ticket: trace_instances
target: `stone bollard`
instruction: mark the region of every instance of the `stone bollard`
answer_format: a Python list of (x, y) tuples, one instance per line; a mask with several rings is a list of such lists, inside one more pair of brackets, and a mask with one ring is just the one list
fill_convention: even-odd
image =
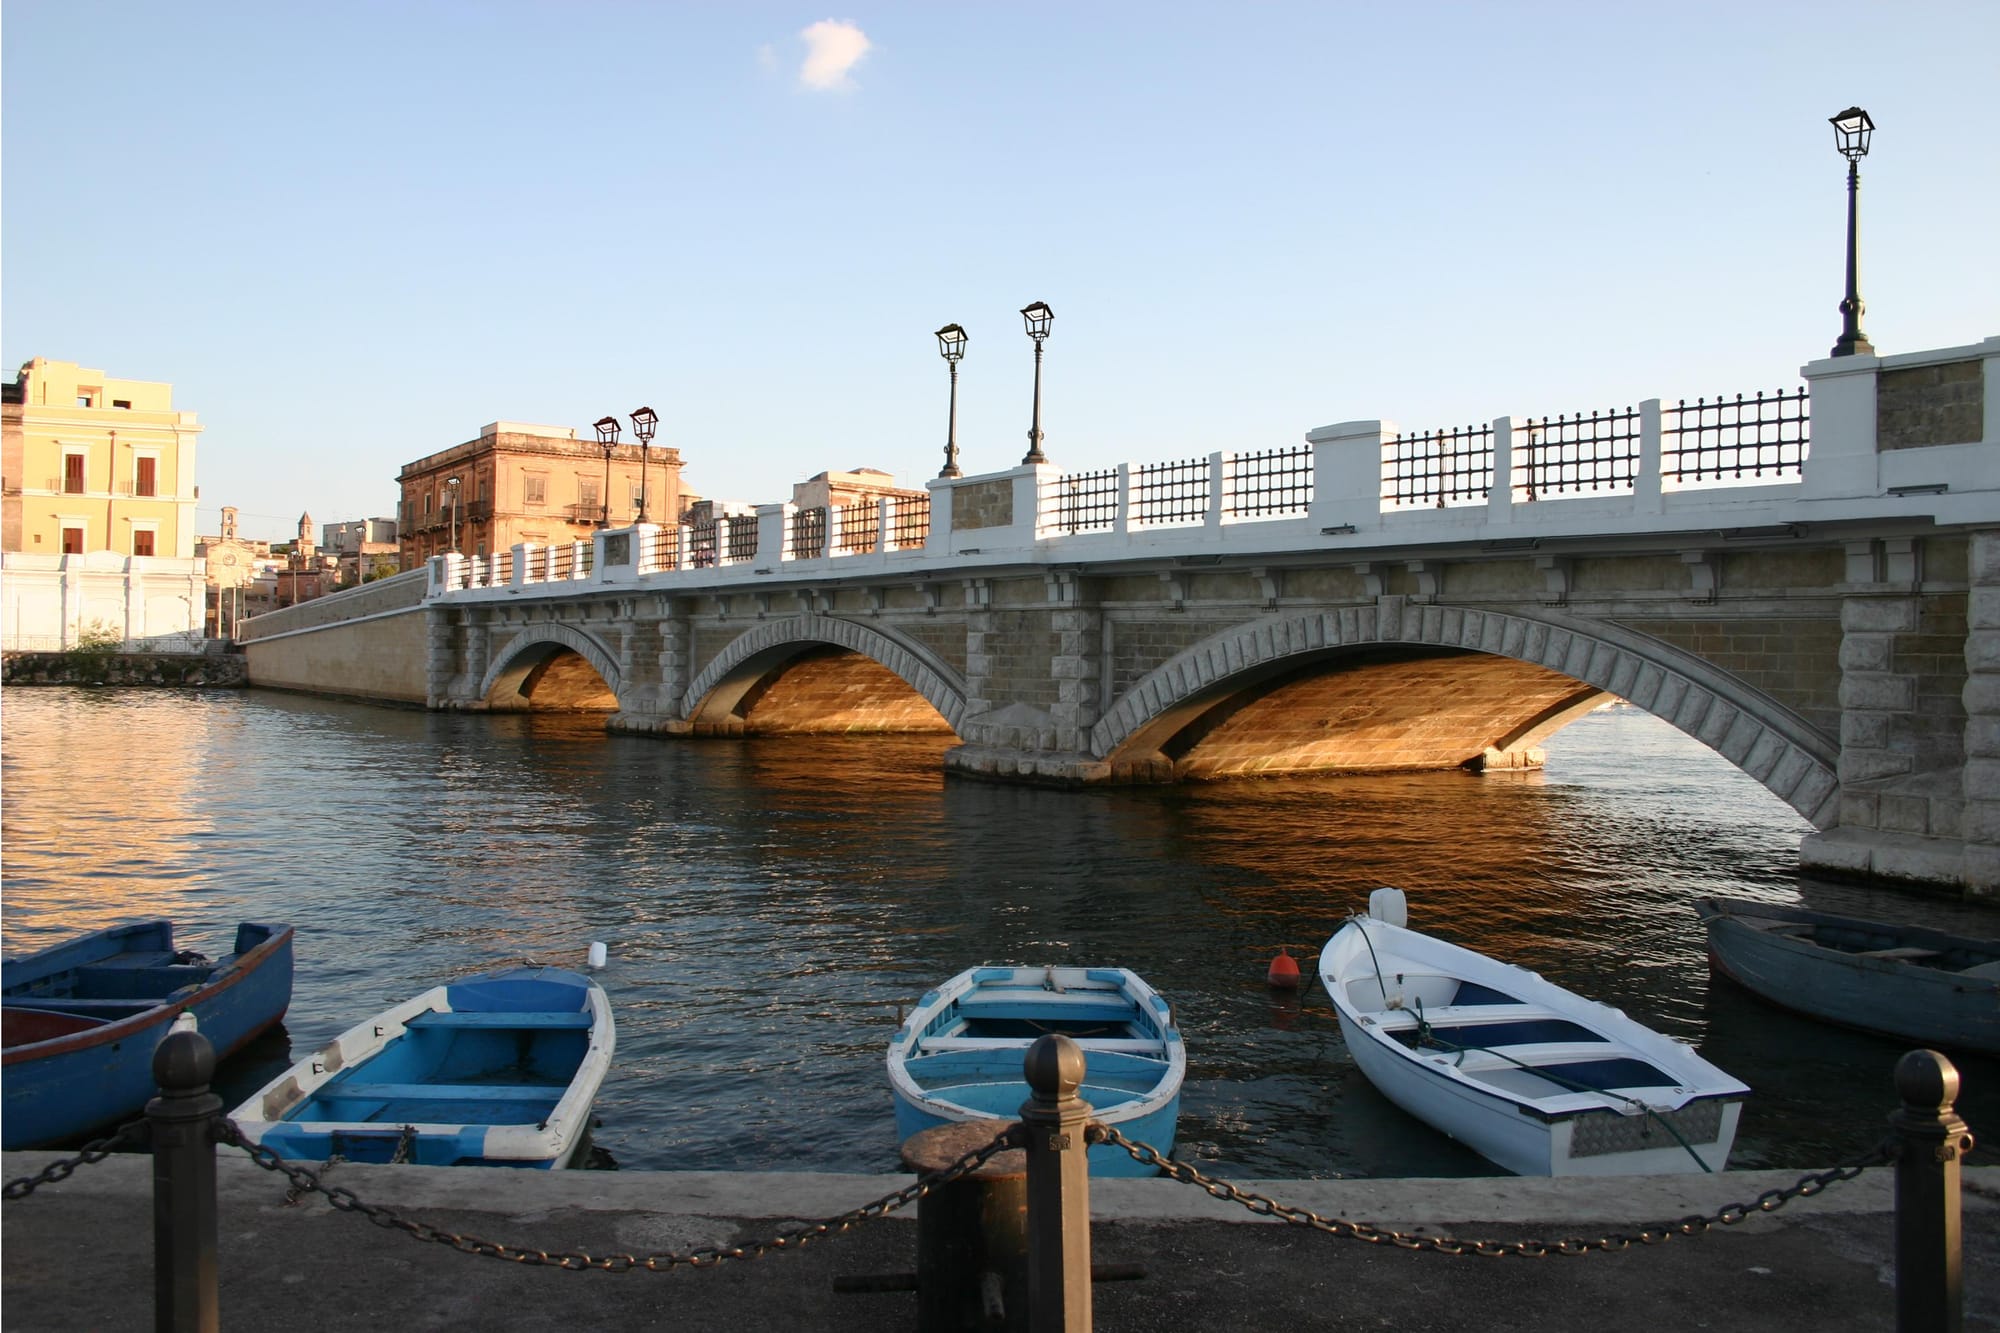
[(1051, 1033), (1037, 1038), (1024, 1057), (1024, 1073), (1034, 1096), (1020, 1108), (1026, 1151), (1029, 1245), (1028, 1280), (1032, 1328), (1038, 1333), (1088, 1333), (1092, 1323), (1092, 1308), (1087, 1149), (1084, 1132), (1093, 1109), (1076, 1095), (1086, 1074), (1083, 1050), (1069, 1037)]
[(1899, 1148), (1896, 1166), (1896, 1268), (1897, 1328), (1905, 1333), (1957, 1333), (1962, 1327), (1960, 1157), (1974, 1146), (1967, 1124), (1953, 1111), (1961, 1076), (1949, 1060), (1933, 1050), (1914, 1050), (1900, 1058), (1894, 1076), (1903, 1105), (1889, 1117)]
[(208, 1090), (217, 1062), (211, 1042), (197, 1030), (174, 1030), (155, 1050), (151, 1066), (161, 1093), (146, 1105), (153, 1153), (155, 1288), (156, 1330), (178, 1333), (215, 1333), (219, 1328), (217, 1245), (218, 1218), (213, 1127), (223, 1108), (221, 1099)]
[[(919, 1203), (917, 1263), (918, 1327), (924, 1333), (951, 1333), (956, 1330), (1028, 1332), (1029, 1328), (1026, 1154), (1017, 1148), (996, 1153), (971, 1174), (926, 1193)], [(914, 1135), (901, 1146), (904, 1167), (921, 1175), (939, 1172), (973, 1151), (986, 1146), (1011, 1126), (1006, 1120), (986, 1119), (940, 1125)]]

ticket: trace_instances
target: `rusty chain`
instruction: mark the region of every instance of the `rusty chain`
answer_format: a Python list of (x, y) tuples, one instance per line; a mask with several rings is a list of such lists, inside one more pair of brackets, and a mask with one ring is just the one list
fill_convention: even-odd
[(293, 1194), (319, 1193), (337, 1210), (360, 1214), (379, 1227), (401, 1231), (419, 1240), (446, 1245), (457, 1251), (532, 1266), (549, 1266), (572, 1271), (667, 1272), (676, 1267), (711, 1268), (728, 1261), (759, 1258), (770, 1252), (796, 1250), (814, 1240), (843, 1233), (859, 1223), (881, 1217), (924, 1197), (932, 1190), (970, 1174), (999, 1152), (1018, 1145), (1012, 1126), (989, 1144), (969, 1152), (937, 1173), (919, 1177), (913, 1184), (829, 1219), (785, 1229), (768, 1239), (737, 1246), (708, 1246), (684, 1252), (656, 1252), (641, 1256), (624, 1253), (596, 1256), (580, 1251), (551, 1251), (496, 1242), (454, 1232), (403, 1215), (385, 1206), (368, 1204), (346, 1188), (325, 1186), (315, 1171), (286, 1161), (272, 1150), (247, 1139), (233, 1121), (221, 1119), (216, 1140), (243, 1149), (257, 1165), (289, 1178)]
[(71, 1176), (78, 1167), (103, 1161), (121, 1148), (143, 1146), (150, 1138), (149, 1122), (138, 1120), (125, 1123), (108, 1137), (85, 1144), (74, 1157), (62, 1158), (50, 1163), (34, 1176), (20, 1178), (7, 1182), (4, 1187), (4, 1199), (11, 1200), (25, 1198), (41, 1185), (61, 1181)]
[(1164, 1155), (1150, 1145), (1128, 1139), (1114, 1127), (1094, 1121), (1086, 1129), (1086, 1141), (1120, 1146), (1138, 1162), (1159, 1168), (1169, 1178), (1201, 1188), (1215, 1198), (1238, 1203), (1252, 1213), (1337, 1236), (1413, 1250), (1429, 1250), (1443, 1254), (1488, 1257), (1542, 1257), (1624, 1251), (1635, 1245), (1658, 1245), (1678, 1236), (1695, 1237), (1718, 1225), (1734, 1225), (1757, 1213), (1770, 1213), (1796, 1198), (1813, 1196), (1835, 1183), (1857, 1177), (1867, 1168), (1893, 1162), (1899, 1153), (1893, 1136), (1853, 1162), (1805, 1176), (1791, 1187), (1766, 1191), (1749, 1204), (1730, 1203), (1712, 1215), (1690, 1215), (1671, 1222), (1640, 1224), (1637, 1234), (1612, 1233), (1594, 1239), (1570, 1238), (1554, 1241), (1531, 1239), (1514, 1241), (1466, 1240), (1448, 1236), (1415, 1235), (1340, 1218), (1326, 1219), (1307, 1209), (1292, 1207), (1200, 1172), (1197, 1168)]

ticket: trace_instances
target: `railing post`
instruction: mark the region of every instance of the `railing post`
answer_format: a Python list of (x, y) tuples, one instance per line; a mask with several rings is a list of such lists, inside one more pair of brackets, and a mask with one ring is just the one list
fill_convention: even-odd
[(1960, 1157), (1974, 1145), (1966, 1124), (1953, 1110), (1961, 1078), (1949, 1060), (1933, 1050), (1914, 1050), (1900, 1058), (1894, 1076), (1903, 1105), (1889, 1117), (1897, 1138), (1895, 1243), (1897, 1327), (1902, 1333), (1957, 1333), (1962, 1327)]
[(1050, 1034), (1037, 1038), (1024, 1057), (1024, 1075), (1034, 1095), (1021, 1108), (1027, 1162), (1028, 1258), (1029, 1309), (1035, 1333), (1089, 1333), (1092, 1321), (1087, 1150), (1084, 1133), (1093, 1109), (1076, 1095), (1085, 1076), (1085, 1057), (1080, 1047), (1066, 1035)]
[(200, 1032), (190, 1028), (171, 1032), (153, 1052), (152, 1069), (161, 1094), (146, 1105), (153, 1155), (155, 1327), (163, 1333), (215, 1333), (219, 1328), (216, 1174), (212, 1129), (224, 1103), (208, 1089), (217, 1062), (212, 1045)]

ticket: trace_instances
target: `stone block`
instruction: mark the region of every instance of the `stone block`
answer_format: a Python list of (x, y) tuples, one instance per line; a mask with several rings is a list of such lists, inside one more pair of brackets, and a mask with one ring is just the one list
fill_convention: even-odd
[(1895, 639), (1893, 635), (1882, 633), (1850, 633), (1842, 637), (1838, 659), (1843, 672), (1886, 672), (1891, 670), (1894, 659)]
[(1960, 885), (1967, 898), (1982, 901), (2000, 901), (2000, 846), (1967, 846), (1962, 850)]
[(1890, 743), (1893, 715), (1879, 712), (1843, 712), (1840, 717), (1840, 738), (1843, 748), (1886, 748)]
[(1885, 794), (1880, 797), (1878, 827), (1888, 831), (1918, 834), (1928, 833), (1930, 829), (1928, 801), (1922, 797)]
[(1966, 759), (1962, 771), (1962, 794), (1967, 801), (1980, 800), (2000, 800), (2000, 759), (1988, 757), (1975, 757)]
[(1870, 868), (1869, 847), (1858, 840), (1821, 834), (1811, 834), (1801, 841), (1800, 858), (1802, 865), (1846, 874), (1865, 874)]
[(1843, 676), (1839, 689), (1839, 702), (1844, 709), (1869, 709), (1904, 712), (1911, 709), (1915, 700), (1915, 679), (1906, 676), (1859, 674)]
[(1918, 599), (1907, 597), (1882, 598), (1850, 597), (1842, 601), (1841, 626), (1845, 632), (1912, 632), (1918, 628), (1919, 604)]
[(1839, 800), (1840, 826), (1848, 828), (1874, 828), (1880, 825), (1880, 796), (1871, 792), (1842, 791)]
[(1967, 755), (1981, 758), (2000, 759), (2000, 716), (1975, 716), (1967, 718), (1964, 729), (1964, 750)]
[(1983, 716), (2000, 715), (2000, 673), (1981, 672), (1968, 677), (1962, 691), (1962, 702), (1968, 716)]
[(1976, 800), (1963, 803), (1961, 817), (1961, 833), (1967, 843), (2000, 847), (2000, 800)]
[(1851, 784), (1906, 774), (1914, 769), (1914, 761), (1911, 756), (1890, 750), (1843, 750), (1838, 760), (1838, 773), (1843, 784)]

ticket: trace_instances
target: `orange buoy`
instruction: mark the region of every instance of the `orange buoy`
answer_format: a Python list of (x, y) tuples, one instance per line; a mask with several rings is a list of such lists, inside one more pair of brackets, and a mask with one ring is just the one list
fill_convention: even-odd
[(1301, 981), (1300, 968), (1285, 947), (1281, 946), (1280, 953), (1271, 961), (1267, 975), (1267, 982), (1270, 987), (1277, 989), (1293, 990), (1299, 988)]

